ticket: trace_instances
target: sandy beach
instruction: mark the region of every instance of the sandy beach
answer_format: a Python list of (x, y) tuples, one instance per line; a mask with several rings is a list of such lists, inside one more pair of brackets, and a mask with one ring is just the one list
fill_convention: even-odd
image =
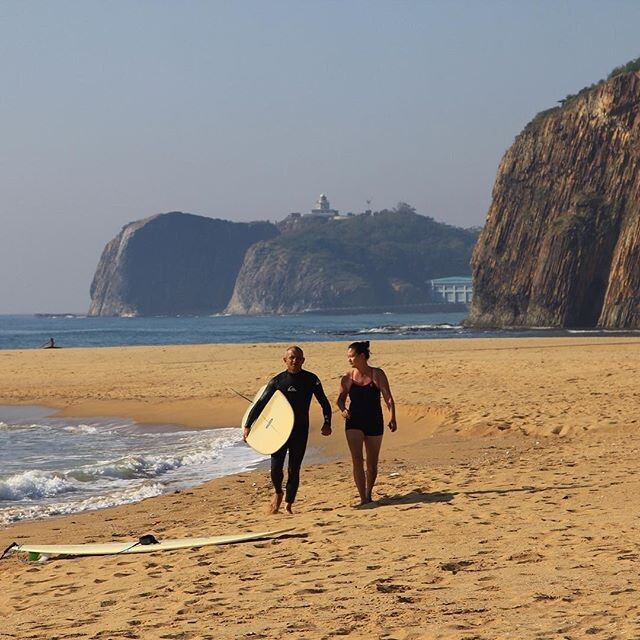
[[(312, 408), (312, 446), (322, 448), (326, 462), (305, 466), (294, 516), (265, 514), (272, 493), (265, 469), (224, 477), (195, 488), (112, 509), (14, 525), (0, 531), (2, 550), (12, 542), (77, 543), (135, 539), (149, 532), (160, 538), (221, 535), (295, 526), (291, 535), (272, 540), (142, 555), (53, 559), (38, 564), (15, 554), (0, 562), (0, 638), (138, 638), (142, 639), (297, 638), (455, 639), (640, 638), (637, 574), (640, 507), (638, 503), (640, 338), (575, 337), (569, 338), (384, 341), (372, 343), (372, 364), (386, 370), (398, 407), (398, 433), (385, 435), (374, 507), (358, 510), (342, 421), (335, 416), (333, 436), (321, 439), (319, 406)], [(148, 423), (173, 423), (192, 427), (236, 425), (247, 404), (232, 389), (249, 396), (281, 367), (283, 344), (0, 351), (0, 404), (47, 405), (68, 416), (121, 416)], [(346, 369), (346, 343), (305, 343), (306, 368), (319, 375), (332, 402), (336, 398), (339, 377)]]

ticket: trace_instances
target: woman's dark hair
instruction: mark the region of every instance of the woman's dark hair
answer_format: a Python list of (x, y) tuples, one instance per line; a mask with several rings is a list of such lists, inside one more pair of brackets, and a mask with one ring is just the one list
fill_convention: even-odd
[(348, 349), (353, 349), (357, 355), (364, 354), (367, 361), (370, 357), (370, 341), (359, 341), (358, 342), (354, 342), (349, 345)]

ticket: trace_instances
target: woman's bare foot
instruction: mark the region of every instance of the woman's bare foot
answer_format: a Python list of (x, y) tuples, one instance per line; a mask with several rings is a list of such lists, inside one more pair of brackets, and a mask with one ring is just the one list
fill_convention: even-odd
[(270, 504), (269, 511), (269, 515), (274, 515), (278, 513), (283, 499), (283, 493), (275, 493), (273, 498)]
[(285, 508), (285, 510), (288, 514), (293, 515), (292, 507), (292, 503), (286, 503)]

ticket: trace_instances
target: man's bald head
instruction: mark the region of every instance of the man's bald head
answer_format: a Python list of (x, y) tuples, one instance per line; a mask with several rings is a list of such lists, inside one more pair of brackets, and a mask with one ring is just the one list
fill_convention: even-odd
[(288, 372), (294, 374), (299, 373), (305, 360), (303, 351), (298, 345), (294, 345), (287, 348), (283, 359), (285, 363)]

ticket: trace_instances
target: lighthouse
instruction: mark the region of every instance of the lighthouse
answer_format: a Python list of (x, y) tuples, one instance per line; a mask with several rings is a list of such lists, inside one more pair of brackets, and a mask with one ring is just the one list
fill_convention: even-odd
[(331, 217), (339, 215), (339, 211), (331, 208), (328, 199), (325, 194), (321, 194), (315, 204), (315, 207), (311, 209), (310, 215), (317, 216), (327, 217)]

